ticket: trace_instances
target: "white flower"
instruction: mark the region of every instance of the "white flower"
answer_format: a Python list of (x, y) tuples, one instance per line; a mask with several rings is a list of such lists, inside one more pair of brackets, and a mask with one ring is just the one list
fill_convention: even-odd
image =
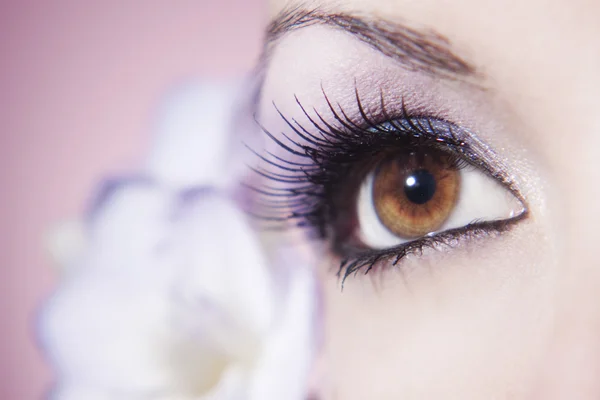
[[(223, 143), (225, 112), (211, 124), (204, 124), (203, 138), (195, 154), (200, 158), (210, 153), (210, 161), (205, 165), (194, 157), (193, 141), (184, 139), (191, 134), (190, 113), (199, 113), (198, 100), (206, 101), (206, 90), (191, 90), (172, 100), (160, 144), (156, 147), (146, 174), (109, 183), (86, 221), (82, 250), (69, 252), (71, 265), (55, 295), (48, 302), (40, 319), (41, 339), (57, 373), (57, 385), (52, 398), (63, 400), (195, 400), (240, 399), (257, 400), (304, 399), (314, 350), (315, 282), (309, 266), (293, 263), (291, 257), (269, 267), (253, 232), (225, 189), (213, 187), (222, 170), (213, 166), (221, 159), (214, 154), (225, 150)], [(211, 92), (212, 106), (230, 110), (229, 97), (222, 95), (220, 103)], [(173, 141), (187, 147), (180, 152), (187, 155), (174, 160), (178, 153)], [(190, 173), (186, 165), (198, 170), (198, 174)], [(164, 148), (171, 156), (159, 153)]]

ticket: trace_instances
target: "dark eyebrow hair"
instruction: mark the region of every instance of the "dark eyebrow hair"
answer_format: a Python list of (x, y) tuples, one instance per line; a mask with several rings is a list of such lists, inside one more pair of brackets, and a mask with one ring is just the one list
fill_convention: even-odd
[(449, 40), (443, 36), (431, 30), (426, 31), (414, 29), (400, 22), (393, 22), (370, 16), (364, 16), (354, 15), (342, 12), (328, 13), (319, 8), (313, 9), (305, 9), (300, 6), (286, 9), (276, 16), (268, 26), (262, 60), (265, 64), (278, 40), (286, 34), (295, 30), (312, 25), (325, 25), (347, 32), (368, 45), (400, 63), (406, 68), (448, 78), (457, 78), (477, 75), (476, 68), (460, 57), (452, 52)]

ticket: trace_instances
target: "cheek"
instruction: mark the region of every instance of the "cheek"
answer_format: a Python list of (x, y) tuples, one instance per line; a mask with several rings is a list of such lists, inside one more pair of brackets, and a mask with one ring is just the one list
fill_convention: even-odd
[(341, 399), (394, 398), (503, 398), (502, 394), (515, 394), (529, 390), (551, 331), (551, 317), (548, 306), (553, 298), (551, 288), (553, 268), (540, 262), (545, 257), (534, 250), (537, 245), (522, 246), (523, 237), (534, 238), (535, 234), (524, 231), (445, 252), (430, 251), (401, 265), (404, 270), (379, 270), (378, 275), (349, 277), (341, 292), (339, 280), (330, 273), (323, 272), (326, 303), (326, 338), (324, 355), (335, 394)]

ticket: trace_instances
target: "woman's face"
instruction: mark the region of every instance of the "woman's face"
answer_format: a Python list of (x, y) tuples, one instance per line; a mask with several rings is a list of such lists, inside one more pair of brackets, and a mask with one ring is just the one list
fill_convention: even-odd
[(600, 3), (580, 0), (528, 1), (351, 0), (288, 5), (286, 1), (272, 0), (272, 24), (266, 54), (257, 117), (273, 138), (265, 140), (265, 150), (274, 156), (263, 170), (280, 175), (264, 178), (275, 194), (287, 193), (271, 212), (306, 225), (291, 231), (295, 241), (320, 260), (319, 273), (324, 289), (325, 333), (315, 385), (321, 399), (600, 399), (600, 251), (596, 231), (600, 222)]

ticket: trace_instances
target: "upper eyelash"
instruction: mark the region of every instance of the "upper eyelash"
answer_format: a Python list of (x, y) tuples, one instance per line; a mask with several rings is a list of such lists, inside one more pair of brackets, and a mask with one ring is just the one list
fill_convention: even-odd
[[(260, 127), (267, 136), (295, 160), (290, 160), (270, 152), (262, 154), (251, 149), (257, 157), (279, 171), (269, 171), (259, 167), (250, 167), (256, 174), (283, 186), (279, 187), (266, 185), (256, 186), (245, 184), (247, 188), (259, 194), (255, 207), (267, 213), (253, 211), (253, 214), (263, 220), (281, 223), (292, 223), (296, 226), (312, 228), (308, 232), (315, 233), (321, 238), (325, 238), (332, 233), (328, 229), (335, 220), (337, 211), (331, 199), (332, 192), (348, 177), (351, 169), (384, 151), (423, 147), (440, 149), (447, 155), (453, 157), (454, 166), (459, 169), (466, 164), (473, 164), (502, 182), (521, 199), (502, 169), (492, 169), (483, 159), (482, 151), (472, 146), (464, 133), (449, 122), (429, 116), (412, 115), (402, 100), (399, 114), (392, 114), (387, 111), (382, 94), (377, 118), (365, 110), (357, 90), (355, 91), (359, 122), (351, 118), (339, 104), (335, 107), (323, 90), (323, 93), (333, 120), (329, 122), (313, 107), (313, 117), (295, 96), (295, 101), (312, 128), (308, 129), (293, 118), (288, 118), (273, 104), (278, 114), (297, 138), (282, 131), (280, 140), (263, 126)], [(394, 266), (406, 255), (422, 250), (426, 246), (446, 244), (468, 231), (481, 234), (485, 224), (499, 232), (511, 223), (513, 219), (500, 223), (479, 223), (415, 240), (390, 249), (368, 251), (355, 258), (343, 257), (338, 274), (342, 279), (342, 284), (347, 277), (364, 267), (368, 273), (379, 260), (394, 258)]]
[[(249, 167), (256, 173), (266, 179), (290, 185), (286, 187), (255, 186), (244, 184), (247, 188), (258, 193), (263, 203), (272, 207), (269, 214), (254, 214), (263, 220), (279, 222), (295, 221), (296, 226), (305, 226), (322, 227), (328, 222), (327, 217), (335, 214), (335, 210), (328, 209), (326, 204), (314, 201), (324, 197), (327, 185), (337, 183), (347, 171), (343, 166), (353, 165), (386, 149), (426, 146), (441, 146), (450, 155), (457, 152), (465, 158), (457, 156), (454, 161), (459, 168), (464, 158), (473, 159), (474, 157), (467, 143), (457, 137), (451, 126), (444, 132), (434, 126), (440, 122), (429, 117), (412, 116), (402, 103), (402, 120), (394, 119), (387, 113), (382, 99), (381, 111), (384, 121), (391, 124), (394, 130), (384, 128), (381, 122), (376, 121), (367, 114), (356, 90), (356, 98), (362, 125), (350, 118), (339, 104), (337, 111), (325, 93), (325, 97), (333, 118), (340, 125), (336, 126), (328, 121), (316, 110), (312, 109), (318, 121), (310, 115), (296, 96), (296, 102), (319, 136), (307, 129), (295, 119), (286, 117), (274, 104), (277, 113), (298, 138), (304, 140), (306, 145), (282, 132), (280, 140), (265, 128), (261, 126), (264, 133), (281, 148), (291, 155), (311, 161), (306, 163), (287, 160), (268, 151), (265, 156), (250, 148), (253, 153), (263, 161), (279, 170), (276, 173), (259, 167)], [(325, 232), (320, 231), (320, 236), (325, 236)], [(276, 210), (286, 210), (285, 214)]]

